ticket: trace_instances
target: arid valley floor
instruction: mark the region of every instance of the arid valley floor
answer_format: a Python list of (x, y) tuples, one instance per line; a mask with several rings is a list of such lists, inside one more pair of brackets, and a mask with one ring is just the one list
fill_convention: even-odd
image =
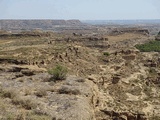
[[(154, 51), (144, 52), (134, 47), (137, 45), (147, 43), (151, 41), (160, 40), (157, 35), (160, 29), (149, 26), (100, 26), (82, 25), (80, 22), (68, 21), (66, 30), (64, 26), (56, 28), (56, 31), (48, 30), (30, 30), (29, 26), (27, 30), (7, 30), (10, 26), (5, 30), (0, 30), (0, 119), (3, 120), (160, 120), (160, 56), (159, 51)], [(59, 64), (67, 67), (68, 71), (66, 80), (52, 81), (50, 80), (51, 76), (47, 71), (57, 65)], [(72, 28), (76, 24), (78, 24), (76, 28)]]

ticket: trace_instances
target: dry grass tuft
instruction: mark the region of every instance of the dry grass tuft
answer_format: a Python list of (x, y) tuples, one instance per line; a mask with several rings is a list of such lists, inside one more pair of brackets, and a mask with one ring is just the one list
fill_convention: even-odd
[(9, 98), (12, 99), (17, 96), (17, 91), (15, 91), (15, 90), (11, 88), (7, 89), (2, 89), (1, 87), (0, 94), (1, 96), (5, 98)]
[(32, 94), (32, 90), (29, 88), (25, 88), (24, 91), (25, 96), (30, 95)]
[(33, 109), (37, 107), (37, 103), (34, 102), (30, 99), (23, 98), (19, 97), (15, 97), (12, 101), (13, 104), (18, 105), (28, 110), (29, 110)]
[(37, 89), (37, 91), (35, 93), (36, 96), (39, 97), (43, 97), (47, 95), (47, 90), (43, 88), (41, 88)]

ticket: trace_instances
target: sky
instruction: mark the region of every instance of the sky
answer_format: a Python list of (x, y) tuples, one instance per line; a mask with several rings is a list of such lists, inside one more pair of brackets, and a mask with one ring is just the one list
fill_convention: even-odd
[(0, 0), (0, 19), (64, 19), (68, 20), (69, 19), (90, 20), (123, 20), (128, 19), (126, 20), (133, 19), (160, 19), (160, 0)]

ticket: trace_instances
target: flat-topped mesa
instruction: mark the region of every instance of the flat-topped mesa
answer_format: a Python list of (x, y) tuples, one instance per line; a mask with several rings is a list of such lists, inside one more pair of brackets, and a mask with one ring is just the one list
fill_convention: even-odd
[(45, 30), (49, 29), (53, 29), (56, 26), (76, 26), (83, 25), (83, 23), (82, 23), (78, 20), (0, 20), (0, 29), (5, 30), (26, 30), (41, 29)]

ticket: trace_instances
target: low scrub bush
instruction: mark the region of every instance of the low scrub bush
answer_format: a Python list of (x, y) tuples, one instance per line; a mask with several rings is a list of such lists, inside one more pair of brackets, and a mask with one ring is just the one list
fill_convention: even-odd
[(103, 55), (107, 56), (111, 55), (107, 52), (104, 52)]
[(5, 97), (3, 98), (8, 98), (12, 99), (17, 96), (17, 92), (13, 89), (9, 88), (8, 89), (4, 89), (0, 91), (0, 96)]
[(29, 110), (33, 109), (37, 107), (37, 103), (33, 102), (32, 100), (19, 97), (15, 97), (12, 101), (12, 102), (14, 105), (18, 105), (28, 110)]
[(49, 70), (48, 73), (52, 75), (52, 78), (50, 79), (51, 81), (54, 80), (62, 80), (66, 79), (66, 76), (68, 71), (66, 67), (60, 65), (56, 65), (56, 67), (54, 68)]

